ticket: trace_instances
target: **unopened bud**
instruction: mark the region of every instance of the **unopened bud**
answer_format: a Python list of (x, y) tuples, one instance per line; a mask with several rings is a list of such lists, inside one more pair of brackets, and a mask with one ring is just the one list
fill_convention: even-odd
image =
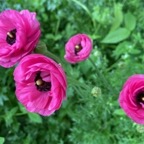
[(101, 96), (101, 89), (98, 87), (94, 87), (91, 92), (92, 96), (96, 97)]

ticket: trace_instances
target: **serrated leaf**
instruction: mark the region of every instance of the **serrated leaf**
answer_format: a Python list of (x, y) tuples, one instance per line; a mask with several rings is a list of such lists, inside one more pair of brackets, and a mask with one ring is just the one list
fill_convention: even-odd
[(7, 112), (4, 118), (7, 126), (10, 126), (13, 121), (13, 117), (17, 111), (18, 109), (18, 107), (15, 107), (13, 108), (9, 111)]
[(4, 101), (7, 101), (8, 99), (4, 94), (0, 94), (0, 105), (3, 106)]
[(42, 119), (38, 114), (32, 113), (28, 113), (28, 116), (32, 122), (37, 123), (42, 123)]
[(117, 30), (109, 32), (102, 41), (102, 43), (117, 43), (123, 40), (124, 40), (129, 37), (130, 33), (130, 31), (128, 29), (124, 28), (118, 28)]
[(4, 144), (5, 139), (3, 138), (5, 137), (0, 137), (0, 144)]
[(28, 113), (27, 112), (25, 108), (22, 104), (19, 103), (19, 107), (20, 111), (24, 114)]
[[(132, 47), (130, 42), (125, 41), (123, 42), (122, 42), (119, 44), (118, 45), (113, 52), (113, 56), (117, 58), (123, 54), (127, 53), (128, 51), (129, 53), (129, 48), (131, 51), (130, 47)], [(132, 48), (132, 50), (133, 50), (133, 49)]]
[(132, 13), (128, 12), (129, 13), (125, 14), (124, 19), (124, 21), (126, 28), (130, 30), (130, 31), (134, 30), (134, 29), (136, 25), (136, 18)]

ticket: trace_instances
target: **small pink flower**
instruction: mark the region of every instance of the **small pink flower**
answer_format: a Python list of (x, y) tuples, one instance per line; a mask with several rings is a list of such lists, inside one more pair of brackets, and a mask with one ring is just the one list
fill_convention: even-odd
[(69, 39), (70, 40), (66, 43), (65, 48), (66, 53), (64, 57), (68, 62), (72, 63), (76, 63), (87, 59), (89, 56), (92, 50), (92, 40), (85, 34), (79, 34), (75, 35)]
[(17, 63), (20, 59), (26, 55), (31, 53), (34, 49), (39, 39), (41, 31), (40, 30), (40, 24), (36, 18), (36, 13), (32, 12), (30, 12), (27, 10), (23, 10), (19, 12), (15, 10), (6, 10), (1, 13), (0, 14), (0, 65), (7, 68), (10, 67), (11, 67)]
[(144, 124), (144, 75), (140, 74), (136, 74), (132, 76), (128, 78), (128, 79), (125, 83), (122, 90), (121, 90), (119, 98), (119, 102), (121, 107), (132, 120), (139, 124)]
[(28, 111), (38, 113), (44, 116), (48, 116), (50, 115), (60, 108), (62, 102), (66, 97), (66, 89), (67, 87), (66, 76), (61, 66), (51, 59), (47, 57), (40, 54), (30, 54), (22, 59), (19, 64), (16, 68), (14, 72), (14, 79), (16, 83), (16, 96), (19, 101), (25, 106)]

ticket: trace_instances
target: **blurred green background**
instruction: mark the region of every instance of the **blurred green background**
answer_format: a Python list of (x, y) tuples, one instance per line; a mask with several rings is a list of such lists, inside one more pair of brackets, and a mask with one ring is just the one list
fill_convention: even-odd
[[(125, 80), (131, 75), (137, 73), (144, 73), (144, 18), (144, 4), (143, 0), (61, 0), (36, 0), (32, 1), (28, 0), (0, 0), (0, 10), (2, 11), (6, 9), (15, 9), (19, 10), (26, 9), (37, 12), (37, 17), (41, 24), (42, 35), (41, 36), (41, 40), (46, 43), (48, 50), (60, 58), (64, 62), (64, 66), (67, 76), (68, 81), (67, 100), (63, 102), (62, 108), (49, 117), (44, 117), (37, 114), (27, 112), (23, 106), (18, 102), (15, 96), (15, 89), (13, 77), (13, 72), (14, 68), (8, 69), (0, 68), (0, 144), (83, 144), (143, 144), (144, 131), (144, 127), (136, 124), (130, 119), (126, 115), (120, 108), (118, 102), (119, 93)], [(72, 65), (64, 61), (63, 57), (65, 53), (64, 48), (65, 44), (71, 36), (78, 33), (87, 33), (93, 40), (93, 50), (89, 59), (78, 64)]]

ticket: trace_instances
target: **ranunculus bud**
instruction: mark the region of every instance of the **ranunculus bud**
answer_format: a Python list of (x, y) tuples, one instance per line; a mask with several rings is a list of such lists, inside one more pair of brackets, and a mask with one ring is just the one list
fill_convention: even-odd
[(26, 55), (31, 53), (34, 49), (39, 40), (41, 31), (40, 30), (40, 24), (36, 18), (36, 13), (34, 12), (30, 12), (27, 10), (18, 11), (14, 10), (6, 10), (0, 13), (0, 65), (7, 68), (10, 67), (11, 67), (17, 63), (20, 59)]
[(61, 107), (62, 102), (66, 97), (66, 91), (67, 87), (66, 76), (62, 67), (54, 61), (51, 59), (47, 57), (40, 54), (30, 54), (22, 59), (18, 65), (15, 69), (14, 74), (14, 79), (16, 83), (16, 96), (19, 101), (23, 104), (28, 111), (38, 113), (44, 116), (49, 116)]
[(120, 93), (119, 100), (120, 105), (121, 107), (125, 112), (128, 116), (129, 117), (134, 121), (139, 124), (144, 124), (144, 75), (142, 74), (136, 74), (132, 76), (128, 78), (128, 79), (125, 83)]
[(71, 63), (75, 63), (86, 60), (89, 56), (92, 50), (92, 40), (85, 34), (78, 34), (76, 35), (75, 35), (69, 39), (65, 46), (65, 51), (66, 53), (64, 57), (67, 61)]

